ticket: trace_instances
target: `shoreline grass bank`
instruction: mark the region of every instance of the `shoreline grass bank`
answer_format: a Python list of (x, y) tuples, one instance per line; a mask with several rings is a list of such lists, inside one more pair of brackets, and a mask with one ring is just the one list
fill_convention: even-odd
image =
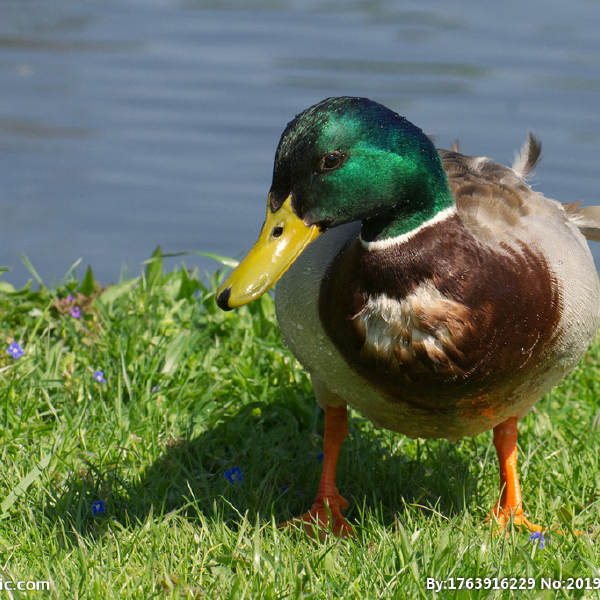
[[(356, 412), (351, 412), (349, 435), (342, 449), (337, 486), (351, 504), (347, 516), (359, 533), (356, 539), (318, 543), (277, 530), (276, 524), (309, 508), (318, 485), (323, 421), (306, 374), (281, 341), (270, 296), (229, 314), (219, 311), (214, 300), (216, 277), (206, 286), (185, 269), (163, 274), (159, 253), (140, 277), (101, 289), (90, 270), (81, 282), (71, 278), (54, 289), (13, 288), (0, 282), (1, 328), (6, 348), (15, 343), (25, 352), (18, 356), (0, 353), (0, 408), (3, 468), (0, 483), (0, 576), (3, 581), (50, 581), (50, 592), (13, 592), (14, 597), (99, 598), (505, 598), (600, 598), (597, 538), (600, 519), (600, 343), (597, 338), (585, 358), (561, 386), (545, 396), (520, 425), (520, 469), (526, 510), (531, 520), (548, 527), (543, 544), (521, 531), (498, 536), (485, 517), (497, 498), (498, 466), (489, 433), (452, 444), (441, 440), (414, 440), (376, 429)], [(543, 590), (541, 578), (565, 581), (581, 578), (583, 589)], [(435, 595), (427, 580), (452, 581), (455, 587)], [(460, 589), (459, 578), (479, 578), (482, 589)], [(516, 589), (492, 589), (506, 579)], [(584, 535), (558, 534), (572, 529)]]

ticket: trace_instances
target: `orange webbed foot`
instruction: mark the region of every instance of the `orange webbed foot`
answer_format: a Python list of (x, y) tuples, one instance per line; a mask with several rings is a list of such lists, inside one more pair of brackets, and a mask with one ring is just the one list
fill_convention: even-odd
[(286, 528), (297, 528), (305, 531), (308, 536), (314, 539), (324, 540), (328, 530), (338, 537), (351, 537), (355, 535), (354, 529), (341, 513), (348, 505), (348, 503), (339, 493), (334, 496), (330, 496), (322, 498), (317, 498), (310, 510), (300, 517), (292, 519), (279, 526)]
[(542, 527), (529, 521), (525, 516), (522, 506), (521, 490), (517, 470), (517, 417), (511, 417), (494, 428), (494, 435), (493, 442), (498, 455), (500, 470), (500, 482), (501, 496), (489, 516), (497, 521), (501, 528), (505, 531), (511, 520), (516, 527), (524, 527), (533, 532), (542, 532)]
[(325, 427), (323, 468), (318, 493), (311, 509), (302, 516), (283, 523), (280, 527), (303, 529), (311, 538), (324, 540), (327, 530), (340, 537), (354, 536), (354, 530), (340, 512), (348, 507), (348, 503), (339, 493), (335, 484), (335, 475), (337, 462), (341, 446), (347, 434), (347, 408), (345, 404), (340, 406), (328, 406), (325, 410)]
[[(526, 517), (523, 510), (518, 510), (512, 513), (512, 523), (518, 527), (523, 527), (532, 532), (542, 532), (543, 528), (540, 526), (529, 521)], [(511, 513), (496, 505), (490, 513), (489, 518), (497, 521), (500, 527), (505, 531), (511, 521)]]

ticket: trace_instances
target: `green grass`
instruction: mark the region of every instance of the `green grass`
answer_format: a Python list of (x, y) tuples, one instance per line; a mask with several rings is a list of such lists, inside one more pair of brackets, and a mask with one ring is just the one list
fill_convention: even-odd
[[(13, 592), (14, 598), (357, 598), (597, 598), (597, 590), (542, 591), (540, 578), (599, 577), (597, 537), (600, 516), (599, 433), (600, 409), (599, 342), (595, 342), (582, 363), (561, 386), (546, 396), (520, 424), (520, 472), (528, 517), (549, 528), (543, 549), (524, 532), (510, 530), (508, 536), (498, 535), (485, 517), (498, 496), (498, 468), (490, 433), (453, 444), (439, 440), (415, 441), (375, 428), (357, 413), (351, 413), (349, 435), (343, 447), (338, 472), (338, 487), (351, 504), (347, 516), (357, 531), (356, 539), (317, 542), (279, 530), (276, 525), (310, 507), (318, 484), (323, 423), (306, 374), (281, 343), (270, 296), (232, 313), (222, 313), (214, 302), (214, 281), (205, 287), (185, 269), (164, 274), (158, 253), (142, 277), (101, 290), (89, 272), (82, 282), (69, 278), (54, 289), (27, 287), (19, 291), (0, 283), (1, 332), (5, 342), (19, 341), (27, 353), (16, 360), (0, 352), (0, 411), (3, 467), (0, 480), (0, 576), (3, 581), (51, 581), (51, 592)], [(536, 578), (533, 591), (447, 590), (438, 595), (427, 589), (427, 578)], [(81, 293), (82, 319), (72, 317), (67, 295)], [(231, 484), (223, 474), (237, 465), (244, 481)], [(92, 514), (94, 501), (104, 502), (104, 514)], [(93, 371), (102, 369), (107, 383), (95, 382)], [(584, 531), (584, 535), (559, 534), (572, 529)]]

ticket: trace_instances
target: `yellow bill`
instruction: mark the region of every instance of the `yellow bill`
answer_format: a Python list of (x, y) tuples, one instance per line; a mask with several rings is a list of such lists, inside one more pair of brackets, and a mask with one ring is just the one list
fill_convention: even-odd
[(250, 251), (220, 287), (217, 292), (217, 304), (224, 310), (229, 310), (243, 305), (261, 296), (273, 286), (301, 253), (321, 232), (317, 225), (308, 226), (292, 211), (291, 198), (289, 195), (282, 206), (273, 214), (269, 203), (265, 222), (258, 240)]

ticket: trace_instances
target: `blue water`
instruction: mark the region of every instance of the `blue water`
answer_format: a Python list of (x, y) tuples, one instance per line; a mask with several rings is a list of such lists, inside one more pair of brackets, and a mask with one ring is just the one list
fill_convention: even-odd
[[(164, 252), (203, 251), (238, 257), (254, 242), (264, 217), (275, 149), (285, 124), (303, 109), (330, 95), (364, 95), (390, 106), (436, 137), (439, 147), (447, 147), (458, 137), (464, 152), (509, 162), (530, 129), (542, 137), (545, 155), (534, 180), (535, 188), (558, 200), (600, 203), (600, 2), (596, 0), (537, 0), (494, 3), (460, 0), (381, 1), (239, 0), (104, 0), (1, 0), (0, 5), (0, 265), (14, 268), (4, 279), (21, 286), (30, 276), (19, 257), (24, 252), (47, 284), (59, 280), (80, 257), (79, 276), (89, 263), (103, 285), (118, 280), (124, 264), (134, 276), (159, 243)], [(185, 262), (211, 272), (218, 264), (192, 255)], [(597, 261), (600, 257), (600, 243), (593, 248)], [(169, 269), (182, 259), (171, 259)]]

